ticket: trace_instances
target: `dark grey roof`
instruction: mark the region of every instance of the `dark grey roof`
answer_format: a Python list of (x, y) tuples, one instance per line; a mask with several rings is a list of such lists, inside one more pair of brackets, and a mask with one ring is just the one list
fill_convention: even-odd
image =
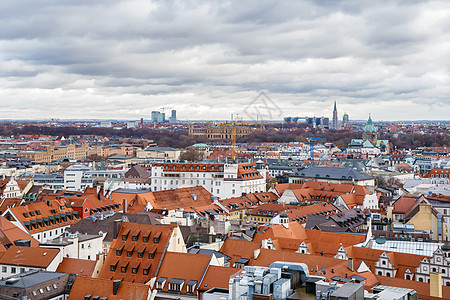
[(352, 169), (337, 167), (325, 167), (311, 166), (313, 167), (306, 168), (291, 175), (291, 177), (312, 178), (330, 179), (339, 180), (367, 180), (374, 179), (374, 177), (370, 175)]
[(246, 258), (240, 258), (234, 263), (248, 264), (250, 260)]
[[(0, 280), (0, 287), (5, 286), (18, 288), (22, 289), (26, 289), (54, 280), (65, 277), (70, 275), (66, 273), (61, 273), (51, 272), (40, 270), (33, 270), (27, 272), (16, 275), (11, 276)], [(14, 279), (17, 278), (17, 280)]]
[(81, 220), (66, 230), (66, 231), (70, 233), (74, 233), (78, 232), (80, 233), (87, 234), (98, 235), (100, 231), (107, 234), (103, 240), (109, 242), (113, 240), (114, 226), (114, 220), (125, 219), (129, 221), (129, 222), (143, 224), (151, 224), (153, 225), (160, 224), (157, 220), (155, 214), (149, 213), (140, 213), (136, 214), (128, 213), (115, 213), (114, 215), (108, 218), (103, 220), (99, 219), (94, 220), (90, 218), (85, 218)]
[(150, 192), (147, 190), (131, 189), (127, 189), (121, 188), (116, 190), (115, 190), (112, 192), (118, 193), (135, 194), (139, 194), (146, 193)]
[(181, 284), (185, 282), (185, 280), (183, 279), (174, 278), (170, 280), (169, 283), (176, 284)]
[(152, 147), (148, 147), (145, 151), (174, 151), (178, 150), (178, 149), (170, 147), (163, 147), (156, 146)]
[(188, 253), (201, 254), (210, 255), (214, 254), (217, 258), (222, 257), (223, 257), (227, 260), (229, 260), (232, 258), (227, 255), (221, 252), (209, 249), (202, 249), (194, 248), (190, 248), (188, 251)]
[(197, 284), (197, 280), (190, 280), (187, 284), (188, 286), (192, 285), (196, 285)]

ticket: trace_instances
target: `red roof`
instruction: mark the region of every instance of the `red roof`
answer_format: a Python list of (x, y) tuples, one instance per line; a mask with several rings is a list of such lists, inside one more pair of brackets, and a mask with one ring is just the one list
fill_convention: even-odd
[(116, 295), (113, 294), (113, 281), (97, 278), (82, 277), (78, 276), (72, 288), (68, 300), (74, 300), (85, 299), (85, 295), (91, 295), (91, 299), (95, 296), (99, 296), (98, 300), (106, 297), (111, 300), (128, 299), (147, 299), (150, 292), (151, 294), (150, 286), (142, 284), (133, 283), (121, 281), (118, 287)]

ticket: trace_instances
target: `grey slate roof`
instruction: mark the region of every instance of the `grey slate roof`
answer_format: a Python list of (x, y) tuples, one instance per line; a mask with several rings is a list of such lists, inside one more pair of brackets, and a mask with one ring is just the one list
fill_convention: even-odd
[[(11, 276), (0, 280), (0, 287), (13, 287), (21, 289), (28, 289), (46, 282), (48, 282), (59, 278), (68, 276), (70, 274), (64, 273), (59, 273), (40, 270), (33, 270), (27, 272)], [(17, 278), (17, 281), (10, 279)], [(6, 282), (9, 281), (9, 283)]]
[(311, 166), (313, 167), (306, 168), (295, 173), (291, 175), (291, 177), (312, 178), (330, 179), (339, 180), (367, 180), (374, 179), (374, 177), (370, 175), (351, 169), (344, 168), (338, 167), (325, 167)]

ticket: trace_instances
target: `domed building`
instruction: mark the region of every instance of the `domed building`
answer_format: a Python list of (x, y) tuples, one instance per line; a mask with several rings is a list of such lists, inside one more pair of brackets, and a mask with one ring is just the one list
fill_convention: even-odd
[(363, 130), (362, 139), (362, 140), (367, 141), (369, 141), (373, 144), (371, 145), (375, 145), (377, 140), (378, 135), (378, 131), (376, 126), (374, 126), (371, 117), (369, 113), (369, 118)]
[(369, 117), (367, 122), (363, 129), (362, 139), (352, 139), (348, 147), (351, 152), (355, 152), (359, 151), (362, 153), (369, 154), (390, 153), (390, 141), (386, 139), (387, 140), (378, 140), (378, 129), (374, 124), (369, 113)]

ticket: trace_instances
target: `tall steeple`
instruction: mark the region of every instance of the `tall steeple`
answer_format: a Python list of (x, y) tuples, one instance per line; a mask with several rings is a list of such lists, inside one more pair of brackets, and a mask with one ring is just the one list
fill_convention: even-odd
[(340, 129), (339, 126), (339, 124), (337, 112), (337, 108), (336, 101), (334, 101), (334, 105), (333, 116), (331, 129)]

